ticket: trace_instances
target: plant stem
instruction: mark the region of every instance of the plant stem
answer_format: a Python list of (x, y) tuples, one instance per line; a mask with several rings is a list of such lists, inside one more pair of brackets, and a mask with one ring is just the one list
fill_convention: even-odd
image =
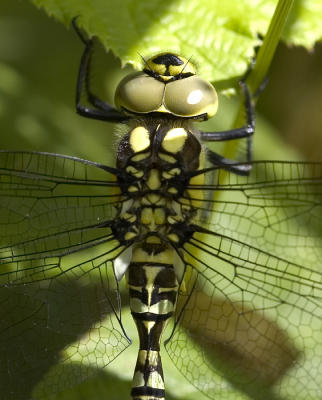
[[(269, 26), (262, 45), (260, 48), (256, 58), (256, 63), (247, 77), (246, 82), (252, 94), (255, 93), (267, 75), (272, 59), (287, 21), (288, 16), (292, 7), (294, 0), (279, 0)], [(243, 125), (245, 120), (244, 99), (241, 99), (238, 112), (233, 126), (238, 127)], [(231, 158), (235, 158), (238, 144), (234, 141), (228, 141), (224, 150), (225, 157)]]

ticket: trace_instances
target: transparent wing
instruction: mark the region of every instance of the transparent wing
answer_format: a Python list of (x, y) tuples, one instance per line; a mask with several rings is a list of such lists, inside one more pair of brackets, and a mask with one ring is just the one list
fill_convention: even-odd
[(102, 227), (102, 223), (110, 221), (115, 215), (114, 205), (123, 201), (116, 186), (113, 170), (98, 164), (75, 158), (43, 153), (9, 152), (1, 151), (0, 156), (0, 293), (1, 305), (0, 330), (1, 352), (0, 384), (6, 399), (30, 398), (32, 390), (45, 377), (45, 385), (38, 387), (36, 398), (45, 394), (54, 393), (80, 381), (98, 368), (107, 364), (130, 344), (121, 324), (119, 288), (113, 272), (113, 262), (123, 250), (115, 239), (109, 227)]
[[(166, 346), (169, 355), (189, 381), (212, 399), (244, 399), (245, 394), (254, 399), (319, 399), (321, 395), (322, 367), (322, 252), (322, 164), (260, 162), (254, 163), (251, 177), (240, 177), (225, 171), (219, 171), (212, 177), (215, 183), (203, 187), (191, 186), (189, 193), (195, 201), (199, 200), (199, 215), (196, 219), (194, 236), (179, 251), (186, 267), (177, 306), (174, 330)], [(232, 388), (238, 389), (240, 395), (236, 398), (236, 393)]]

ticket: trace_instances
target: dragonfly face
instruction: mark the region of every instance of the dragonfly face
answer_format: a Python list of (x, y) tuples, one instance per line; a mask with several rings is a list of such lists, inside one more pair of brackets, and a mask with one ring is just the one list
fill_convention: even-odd
[(162, 53), (146, 61), (146, 65), (143, 71), (126, 76), (120, 83), (117, 88), (115, 96), (115, 104), (118, 109), (130, 114), (141, 114), (161, 113), (168, 118), (175, 117), (189, 118), (205, 120), (211, 117), (216, 113), (218, 105), (218, 100), (216, 92), (214, 88), (210, 83), (195, 75), (195, 68), (189, 61), (177, 55), (169, 53)]
[[(115, 108), (104, 102), (92, 92), (89, 79), (92, 41), (81, 38), (86, 44), (81, 64), (77, 89), (77, 111), (86, 117), (128, 124), (128, 130), (119, 141), (115, 166), (109, 166), (68, 156), (44, 153), (0, 151), (0, 222), (5, 227), (1, 237), (0, 264), (1, 327), (2, 358), (6, 366), (1, 372), (0, 378), (9, 388), (4, 392), (5, 400), (31, 397), (32, 388), (47, 372), (47, 377), (31, 398), (37, 399), (69, 386), (86, 377), (92, 364), (97, 368), (107, 365), (130, 344), (122, 320), (119, 281), (127, 279), (129, 308), (136, 324), (140, 341), (131, 394), (136, 400), (165, 398), (164, 380), (160, 352), (160, 344), (166, 323), (173, 321), (170, 337), (165, 338), (167, 352), (182, 374), (205, 395), (213, 399), (292, 399), (301, 394), (303, 399), (319, 399), (322, 373), (322, 276), (321, 272), (322, 232), (322, 163), (251, 162), (251, 139), (254, 129), (252, 102), (246, 85), (242, 83), (246, 109), (246, 126), (223, 132), (200, 132), (191, 123), (214, 116), (218, 105), (217, 95), (211, 84), (197, 76), (195, 67), (183, 57), (170, 53), (161, 53), (145, 61), (143, 71), (128, 76), (120, 82), (115, 95)], [(246, 161), (239, 164), (207, 149), (207, 141), (235, 140), (242, 138), (247, 142)], [(80, 103), (81, 93), (86, 95), (91, 108)], [(19, 387), (13, 377), (22, 369)], [(26, 360), (18, 369), (16, 360)], [(58, 362), (58, 368), (49, 369)]]

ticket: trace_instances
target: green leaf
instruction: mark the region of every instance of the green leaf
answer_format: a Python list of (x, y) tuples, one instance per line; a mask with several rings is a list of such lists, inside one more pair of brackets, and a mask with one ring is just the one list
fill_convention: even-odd
[[(220, 81), (243, 75), (254, 53), (254, 47), (259, 44), (258, 34), (265, 35), (276, 5), (277, 0), (263, 0), (255, 3), (244, 0), (230, 0), (229, 2), (201, 0), (178, 0), (174, 1), (154, 0), (108, 0), (67, 0), (32, 0), (34, 4), (45, 9), (47, 13), (68, 25), (73, 17), (78, 16), (78, 24), (91, 36), (97, 36), (101, 41), (107, 50), (111, 49), (115, 55), (121, 59), (123, 65), (127, 63), (137, 68), (141, 67), (141, 55), (148, 56), (164, 50), (170, 50), (186, 56), (197, 62), (200, 74), (210, 81)], [(315, 41), (321, 37), (321, 5), (320, 0), (304, 0), (296, 2), (285, 35), (286, 41), (311, 47)]]
[(322, 40), (322, 26), (321, 22), (322, 18), (322, 4), (321, 0), (295, 0), (289, 17), (287, 25), (282, 38), (288, 45), (301, 45), (309, 49), (312, 49), (316, 41)]
[(271, 16), (275, 7), (275, 1), (264, 1), (261, 6), (255, 7), (247, 1), (232, 1), (228, 3), (217, 0), (210, 2), (206, 0), (201, 0), (197, 2), (193, 0), (182, 0), (167, 2), (163, 0), (142, 1), (132, 0), (125, 0), (121, 2), (117, 0), (94, 0), (90, 2), (83, 0), (32, 0), (36, 5), (44, 8), (48, 14), (53, 16), (68, 25), (73, 17), (78, 16), (78, 24), (91, 36), (96, 35), (107, 49), (111, 49), (115, 55), (121, 59), (123, 64), (128, 63), (137, 68), (141, 67), (141, 55), (148, 56), (164, 50), (169, 50), (180, 53), (197, 61), (200, 74), (212, 81), (224, 80), (234, 76), (239, 76), (244, 73), (254, 53), (254, 46), (259, 44), (257, 37), (257, 31), (265, 33)]

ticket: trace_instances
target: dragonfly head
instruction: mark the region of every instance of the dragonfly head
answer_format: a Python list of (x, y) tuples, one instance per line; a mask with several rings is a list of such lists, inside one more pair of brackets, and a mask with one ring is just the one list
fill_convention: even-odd
[(188, 60), (183, 57), (173, 53), (166, 52), (157, 54), (145, 61), (143, 71), (130, 74), (121, 81), (116, 90), (115, 97), (115, 104), (118, 109), (130, 115), (153, 115), (157, 114), (161, 117), (176, 118), (184, 118), (198, 120), (206, 120), (211, 117), (216, 113), (218, 106), (218, 98), (215, 90), (211, 83), (196, 75), (196, 70), (194, 65)]

